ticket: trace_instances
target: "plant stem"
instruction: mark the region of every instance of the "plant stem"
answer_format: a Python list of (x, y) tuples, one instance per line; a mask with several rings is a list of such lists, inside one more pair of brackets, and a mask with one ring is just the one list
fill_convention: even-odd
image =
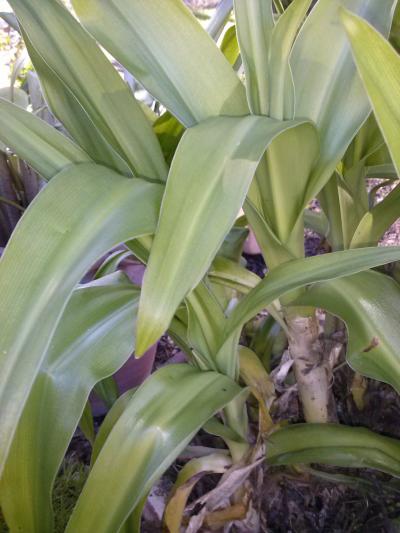
[(322, 343), (319, 339), (318, 321), (315, 313), (309, 316), (293, 315), (287, 318), (289, 329), (289, 351), (294, 362), (293, 366), (299, 391), (299, 395), (303, 408), (305, 420), (312, 423), (320, 423), (333, 422), (337, 420), (330, 384), (330, 371), (325, 356)]

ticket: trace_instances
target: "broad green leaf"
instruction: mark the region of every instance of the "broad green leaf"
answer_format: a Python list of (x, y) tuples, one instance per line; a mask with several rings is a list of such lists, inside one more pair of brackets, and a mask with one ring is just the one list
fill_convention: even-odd
[[(400, 170), (400, 145), (398, 133), (400, 124), (400, 114), (396, 104), (400, 91), (400, 58), (397, 53), (383, 37), (366, 22), (346, 11), (342, 10), (341, 16), (349, 37), (357, 66), (374, 110), (377, 121), (390, 152), (398, 174)], [(371, 210), (360, 223), (353, 240), (352, 246), (364, 245), (379, 239), (387, 228), (397, 219), (400, 214), (398, 203), (400, 190), (396, 189), (390, 196)]]
[(258, 115), (269, 115), (269, 82), (267, 69), (272, 32), (274, 27), (274, 21), (271, 0), (234, 0), (235, 15), (237, 36), (239, 44), (242, 61), (244, 67), (246, 88), (247, 96), (249, 107), (252, 113)]
[[(136, 392), (109, 435), (94, 465), (68, 525), (67, 532), (86, 531), (96, 531), (96, 533), (107, 533), (118, 530), (128, 516), (156, 481), (187, 445), (201, 427), (210, 417), (238, 395), (242, 390), (235, 382), (220, 374), (196, 370), (188, 365), (168, 365), (151, 376)], [(110, 465), (114, 475), (110, 477)]]
[(108, 277), (76, 289), (63, 314), (29, 396), (16, 432), (1, 482), (1, 506), (10, 530), (43, 533), (52, 533), (54, 529), (53, 516), (51, 506), (51, 492), (54, 481), (70, 441), (82, 414), (90, 392), (95, 383), (114, 373), (132, 353), (134, 346), (134, 323), (140, 291), (130, 283), (124, 275), (114, 274)]
[(233, 226), (261, 157), (271, 141), (284, 131), (297, 127), (302, 129), (304, 135), (314, 131), (312, 124), (296, 121), (279, 122), (265, 117), (249, 116), (241, 118), (223, 117), (208, 120), (186, 131), (180, 143), (171, 167), (162, 204), (159, 222), (144, 279), (138, 318), (137, 353), (141, 354), (160, 337), (167, 328), (175, 311), (183, 299), (202, 279), (229, 230)]
[(374, 110), (376, 118), (399, 174), (400, 171), (400, 141), (398, 133), (400, 122), (400, 112), (396, 104), (400, 91), (400, 57), (388, 42), (370, 25), (347, 11), (341, 10), (341, 16), (349, 38), (357, 66)]
[(123, 159), (106, 141), (79, 102), (71, 91), (48, 65), (33, 46), (25, 32), (21, 31), (31, 60), (40, 81), (40, 87), (46, 102), (54, 116), (58, 119), (78, 145), (87, 153), (94, 162), (107, 166), (123, 174), (130, 175), (131, 173), (128, 165)]
[(142, 180), (125, 178), (106, 168), (93, 164), (82, 164), (69, 167), (59, 173), (37, 197), (24, 214), (0, 260), (0, 320), (2, 327), (0, 346), (0, 469), (2, 470), (23, 407), (62, 313), (73, 289), (96, 259), (117, 244), (130, 238), (153, 233), (157, 222), (162, 187)]
[(144, 87), (187, 127), (212, 116), (223, 115), (239, 115), (246, 114), (247, 108), (244, 89), (239, 79), (216, 45), (181, 0), (153, 0), (149, 1), (111, 0), (106, 2), (101, 0), (73, 0), (73, 5), (82, 23), (95, 38), (140, 81)]
[(367, 271), (348, 277), (313, 285), (297, 302), (301, 305), (307, 305), (324, 308), (332, 314), (338, 316), (346, 323), (349, 336), (347, 348), (347, 361), (357, 371), (367, 376), (391, 384), (400, 394), (400, 359), (399, 352), (400, 338), (398, 310), (400, 303), (400, 286), (391, 278), (377, 272)]
[(327, 182), (350, 142), (370, 112), (370, 105), (362, 83), (354, 64), (348, 39), (341, 23), (339, 9), (343, 6), (371, 21), (378, 30), (386, 35), (389, 33), (395, 0), (320, 0), (315, 6), (302, 27), (293, 47), (291, 59), (296, 99), (296, 117), (306, 117), (315, 122), (320, 135), (320, 155), (304, 200), (308, 201), (317, 194), (323, 185)]
[(152, 178), (165, 178), (166, 168), (160, 147), (148, 121), (140, 106), (117, 72), (91, 37), (79, 24), (61, 3), (51, 0), (11, 0), (10, 4), (32, 45), (54, 73), (60, 78), (76, 98), (104, 137), (129, 164), (135, 173)]
[(336, 252), (328, 254), (290, 261), (269, 272), (265, 278), (239, 302), (227, 321), (223, 342), (236, 332), (238, 328), (275, 300), (285, 294), (298, 288), (314, 283), (351, 275), (388, 263), (400, 260), (400, 247), (374, 247)]
[(295, 91), (291, 68), (290, 69), (289, 59), (293, 44), (299, 29), (306, 15), (308, 9), (312, 0), (294, 0), (286, 10), (279, 18), (271, 36), (269, 55), (268, 73), (269, 79), (269, 97), (270, 101), (269, 108), (269, 113), (272, 118), (281, 119), (293, 119), (295, 112)]
[(308, 424), (291, 425), (277, 431), (268, 437), (266, 455), (267, 463), (271, 465), (286, 465), (310, 463), (319, 463), (351, 468), (373, 468), (397, 477), (400, 477), (400, 442), (395, 439), (383, 436), (361, 427), (351, 427), (335, 424)]
[[(318, 139), (315, 128), (295, 128), (289, 129), (273, 141), (263, 160), (263, 174), (256, 173), (256, 181), (261, 197), (254, 197), (251, 190), (248, 196), (250, 201), (258, 199), (258, 209), (264, 216), (277, 239), (289, 249), (294, 257), (304, 256), (304, 236), (301, 213), (303, 213), (304, 193), (307, 187), (313, 167), (318, 155)], [(276, 262), (272, 251), (266, 257), (270, 268), (274, 267)]]
[(90, 158), (82, 149), (65, 136), (43, 121), (32, 114), (5, 100), (0, 98), (0, 140), (26, 161), (46, 179), (50, 179), (65, 167), (71, 164), (89, 162)]

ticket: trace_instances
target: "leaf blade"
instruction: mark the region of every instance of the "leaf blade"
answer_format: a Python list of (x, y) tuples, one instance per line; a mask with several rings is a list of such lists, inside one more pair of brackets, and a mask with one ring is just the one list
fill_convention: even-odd
[[(137, 355), (141, 354), (163, 334), (180, 302), (201, 280), (222, 243), (225, 236), (234, 223), (260, 159), (271, 141), (281, 133), (295, 127), (302, 127), (313, 130), (313, 125), (299, 121), (275, 121), (266, 117), (249, 116), (240, 118), (220, 117), (206, 121), (186, 131), (173, 161), (166, 187), (158, 226), (144, 279), (138, 318)], [(215, 151), (214, 147), (224, 139), (224, 150)], [(202, 181), (197, 178), (200, 173), (204, 176)]]
[(5, 100), (0, 98), (0, 121), (3, 125), (0, 129), (0, 137), (3, 142), (25, 160), (46, 179), (50, 179), (68, 165), (89, 162), (90, 158), (82, 149), (65, 136), (41, 120), (30, 113)]
[(75, 290), (64, 312), (53, 338), (52, 343), (30, 393), (14, 439), (1, 481), (1, 499), (2, 511), (11, 529), (41, 533), (51, 533), (54, 529), (51, 505), (51, 490), (56, 476), (80, 418), (89, 394), (95, 383), (114, 373), (132, 353), (134, 345), (134, 332), (133, 328), (139, 297), (139, 289), (134, 287), (124, 276), (117, 273), (90, 284), (81, 286)]
[[(94, 41), (61, 3), (50, 0), (11, 0), (10, 4), (18, 18), (21, 25), (35, 48), (48, 65), (61, 79), (78, 100), (95, 125), (106, 139), (129, 164), (137, 174), (154, 178), (165, 178), (166, 168), (160, 147), (148, 121), (139, 105), (128, 88)], [(85, 49), (85, 55), (80, 52)]]
[[(24, 404), (61, 314), (74, 287), (97, 258), (117, 244), (134, 236), (152, 233), (155, 228), (162, 191), (162, 187), (135, 178), (129, 179), (121, 176), (108, 169), (91, 163), (69, 167), (57, 175), (31, 204), (14, 233), (0, 261), (0, 283), (1, 291), (0, 314), (2, 325), (2, 334), (0, 342), (0, 405), (0, 470), (3, 467), (14, 432)], [(19, 324), (19, 334), (15, 335), (15, 324)], [(131, 209), (137, 203), (137, 209)]]
[[(181, 452), (202, 425), (218, 410), (240, 393), (241, 389), (235, 382), (220, 374), (195, 370), (187, 365), (167, 365), (149, 378), (134, 394), (128, 406), (118, 420), (106, 441), (96, 461), (69, 523), (66, 531), (95, 531), (102, 533), (117, 531), (125, 519), (151, 487), (154, 482)], [(110, 479), (109, 472), (110, 458), (113, 464), (113, 470), (119, 474)], [(111, 498), (114, 504), (112, 511), (107, 503)], [(176, 384), (178, 379), (180, 385), (177, 391)]]
[[(233, 115), (245, 114), (247, 109), (243, 86), (231, 67), (211, 39), (180, 0), (171, 0), (167, 2), (160, 0), (133, 2), (126, 0), (113, 0), (106, 2), (95, 0), (74, 0), (73, 5), (81, 21), (100, 43), (130, 71), (154, 97), (162, 103), (186, 126), (190, 126), (209, 117), (222, 114)], [(107, 30), (104, 25), (104, 19), (108, 19)]]

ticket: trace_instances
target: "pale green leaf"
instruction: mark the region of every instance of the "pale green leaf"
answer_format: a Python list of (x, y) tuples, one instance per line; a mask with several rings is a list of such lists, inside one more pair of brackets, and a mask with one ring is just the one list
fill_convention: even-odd
[(272, 4), (271, 0), (234, 0), (236, 29), (245, 76), (246, 89), (248, 102), (251, 112), (258, 115), (269, 115), (269, 81), (267, 68), (271, 41), (271, 37), (274, 26), (274, 20), (272, 10)]
[(75, 141), (90, 157), (94, 162), (107, 166), (127, 175), (131, 174), (128, 164), (124, 160), (106, 141), (72, 92), (63, 82), (60, 78), (48, 65), (33, 46), (25, 32), (21, 31), (31, 60), (40, 81), (40, 88), (47, 104), (53, 114), (61, 123)]
[(320, 0), (315, 6), (302, 27), (293, 47), (290, 64), (292, 68), (295, 87), (296, 107), (295, 117), (308, 117), (315, 122), (320, 135), (320, 155), (304, 200), (308, 201), (317, 194), (323, 185), (327, 182), (352, 139), (370, 112), (370, 105), (361, 80), (358, 75), (352, 56), (349, 42), (340, 20), (339, 8), (343, 5), (371, 22), (378, 30), (387, 35), (389, 33), (395, 0)]
[(137, 388), (133, 388), (128, 390), (117, 399), (107, 414), (99, 429), (93, 448), (91, 458), (91, 467), (94, 464), (110, 433), (128, 405), (131, 399), (137, 390)]
[(224, 35), (220, 47), (221, 51), (227, 59), (232, 66), (235, 67), (238, 61), (240, 56), (240, 52), (238, 43), (237, 39), (236, 26), (232, 26), (227, 29)]
[(274, 432), (268, 439), (266, 456), (268, 465), (286, 465), (310, 463), (319, 463), (350, 468), (373, 468), (400, 478), (400, 444), (398, 440), (377, 434), (365, 428), (357, 427), (351, 427), (335, 424), (308, 424), (292, 425)]
[(369, 246), (378, 242), (389, 228), (400, 216), (400, 187), (398, 184), (385, 198), (364, 215), (354, 233), (351, 243), (351, 247)]
[(50, 179), (65, 167), (71, 164), (89, 162), (90, 158), (82, 149), (65, 136), (43, 121), (30, 113), (5, 100), (0, 98), (0, 138), (3, 143), (18, 154), (46, 179)]
[(140, 291), (132, 285), (124, 275), (116, 273), (99, 281), (84, 285), (75, 290), (61, 318), (44, 361), (30, 393), (13, 442), (1, 482), (1, 504), (8, 526), (14, 531), (29, 531), (33, 533), (52, 533), (54, 529), (53, 516), (51, 506), (51, 490), (66, 451), (81, 416), (90, 391), (97, 382), (115, 372), (132, 353), (134, 346), (134, 323)]
[[(372, 27), (364, 21), (348, 12), (342, 9), (342, 19), (349, 37), (357, 66), (372, 104), (376, 118), (388, 147), (398, 174), (400, 170), (400, 143), (398, 134), (400, 125), (400, 114), (397, 103), (400, 92), (400, 58), (397, 53), (387, 41)], [(361, 221), (352, 242), (352, 246), (364, 245), (379, 239), (387, 228), (397, 219), (400, 214), (398, 203), (400, 189), (397, 189), (383, 202), (375, 207)]]
[(95, 125), (110, 144), (129, 164), (135, 173), (152, 178), (165, 178), (166, 166), (157, 140), (145, 115), (129, 89), (95, 42), (60, 2), (51, 0), (11, 0), (10, 4), (33, 46), (50, 68), (63, 82), (77, 99)]
[(230, 287), (243, 294), (247, 294), (252, 289), (260, 282), (260, 277), (245, 268), (239, 264), (225, 257), (216, 257), (211, 266), (208, 272), (208, 277), (215, 283)]
[(238, 328), (275, 300), (285, 294), (298, 288), (314, 283), (351, 275), (384, 264), (400, 260), (400, 247), (374, 247), (336, 252), (328, 254), (290, 261), (269, 272), (265, 278), (239, 302), (227, 321), (223, 343), (236, 332)]
[(73, 0), (73, 5), (81, 21), (91, 34), (141, 82), (144, 87), (187, 127), (212, 116), (223, 115), (241, 115), (246, 113), (247, 109), (244, 89), (239, 79), (216, 45), (181, 0), (153, 0), (149, 1), (111, 0), (106, 2), (101, 0)]
[(295, 112), (295, 91), (293, 79), (289, 61), (290, 55), (295, 38), (310, 6), (312, 0), (294, 0), (279, 18), (271, 36), (269, 55), (268, 73), (270, 86), (269, 89), (269, 96), (270, 102), (269, 109), (269, 113), (272, 118), (281, 119), (293, 119)]
[(243, 118), (223, 117), (208, 120), (186, 131), (180, 143), (172, 164), (166, 187), (158, 226), (144, 279), (138, 319), (137, 354), (141, 354), (160, 337), (167, 328), (175, 311), (183, 299), (202, 279), (229, 230), (233, 226), (261, 157), (273, 139), (290, 128), (301, 128), (304, 134), (315, 131), (311, 124), (297, 121), (278, 122), (265, 117), (248, 116)]
[(115, 245), (130, 238), (154, 233), (163, 187), (138, 179), (130, 179), (123, 177), (108, 169), (94, 164), (73, 165), (59, 173), (37, 197), (26, 211), (0, 260), (0, 320), (2, 327), (0, 347), (0, 465), (2, 470), (23, 407), (62, 313), (74, 287), (93, 263), (103, 254)]
[(376, 118), (399, 174), (400, 172), (400, 141), (398, 133), (400, 122), (400, 111), (397, 105), (398, 98), (400, 94), (400, 57), (391, 45), (371, 26), (363, 20), (347, 11), (341, 10), (341, 16), (349, 38), (357, 66), (374, 110)]
[[(96, 533), (107, 533), (118, 530), (128, 516), (155, 482), (187, 445), (199, 429), (214, 413), (222, 408), (240, 393), (241, 389), (235, 382), (220, 374), (196, 370), (188, 365), (168, 365), (151, 376), (136, 392), (111, 431), (93, 467), (67, 528), (67, 532), (86, 531), (96, 531)], [(110, 477), (110, 465), (114, 475)]]

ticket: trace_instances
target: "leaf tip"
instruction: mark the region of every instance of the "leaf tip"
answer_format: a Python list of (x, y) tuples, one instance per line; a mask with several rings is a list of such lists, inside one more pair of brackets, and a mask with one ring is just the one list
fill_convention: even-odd
[(154, 344), (155, 344), (162, 335), (164, 330), (160, 328), (159, 323), (154, 316), (150, 316), (139, 309), (136, 330), (135, 357), (139, 358), (143, 356), (148, 349)]

